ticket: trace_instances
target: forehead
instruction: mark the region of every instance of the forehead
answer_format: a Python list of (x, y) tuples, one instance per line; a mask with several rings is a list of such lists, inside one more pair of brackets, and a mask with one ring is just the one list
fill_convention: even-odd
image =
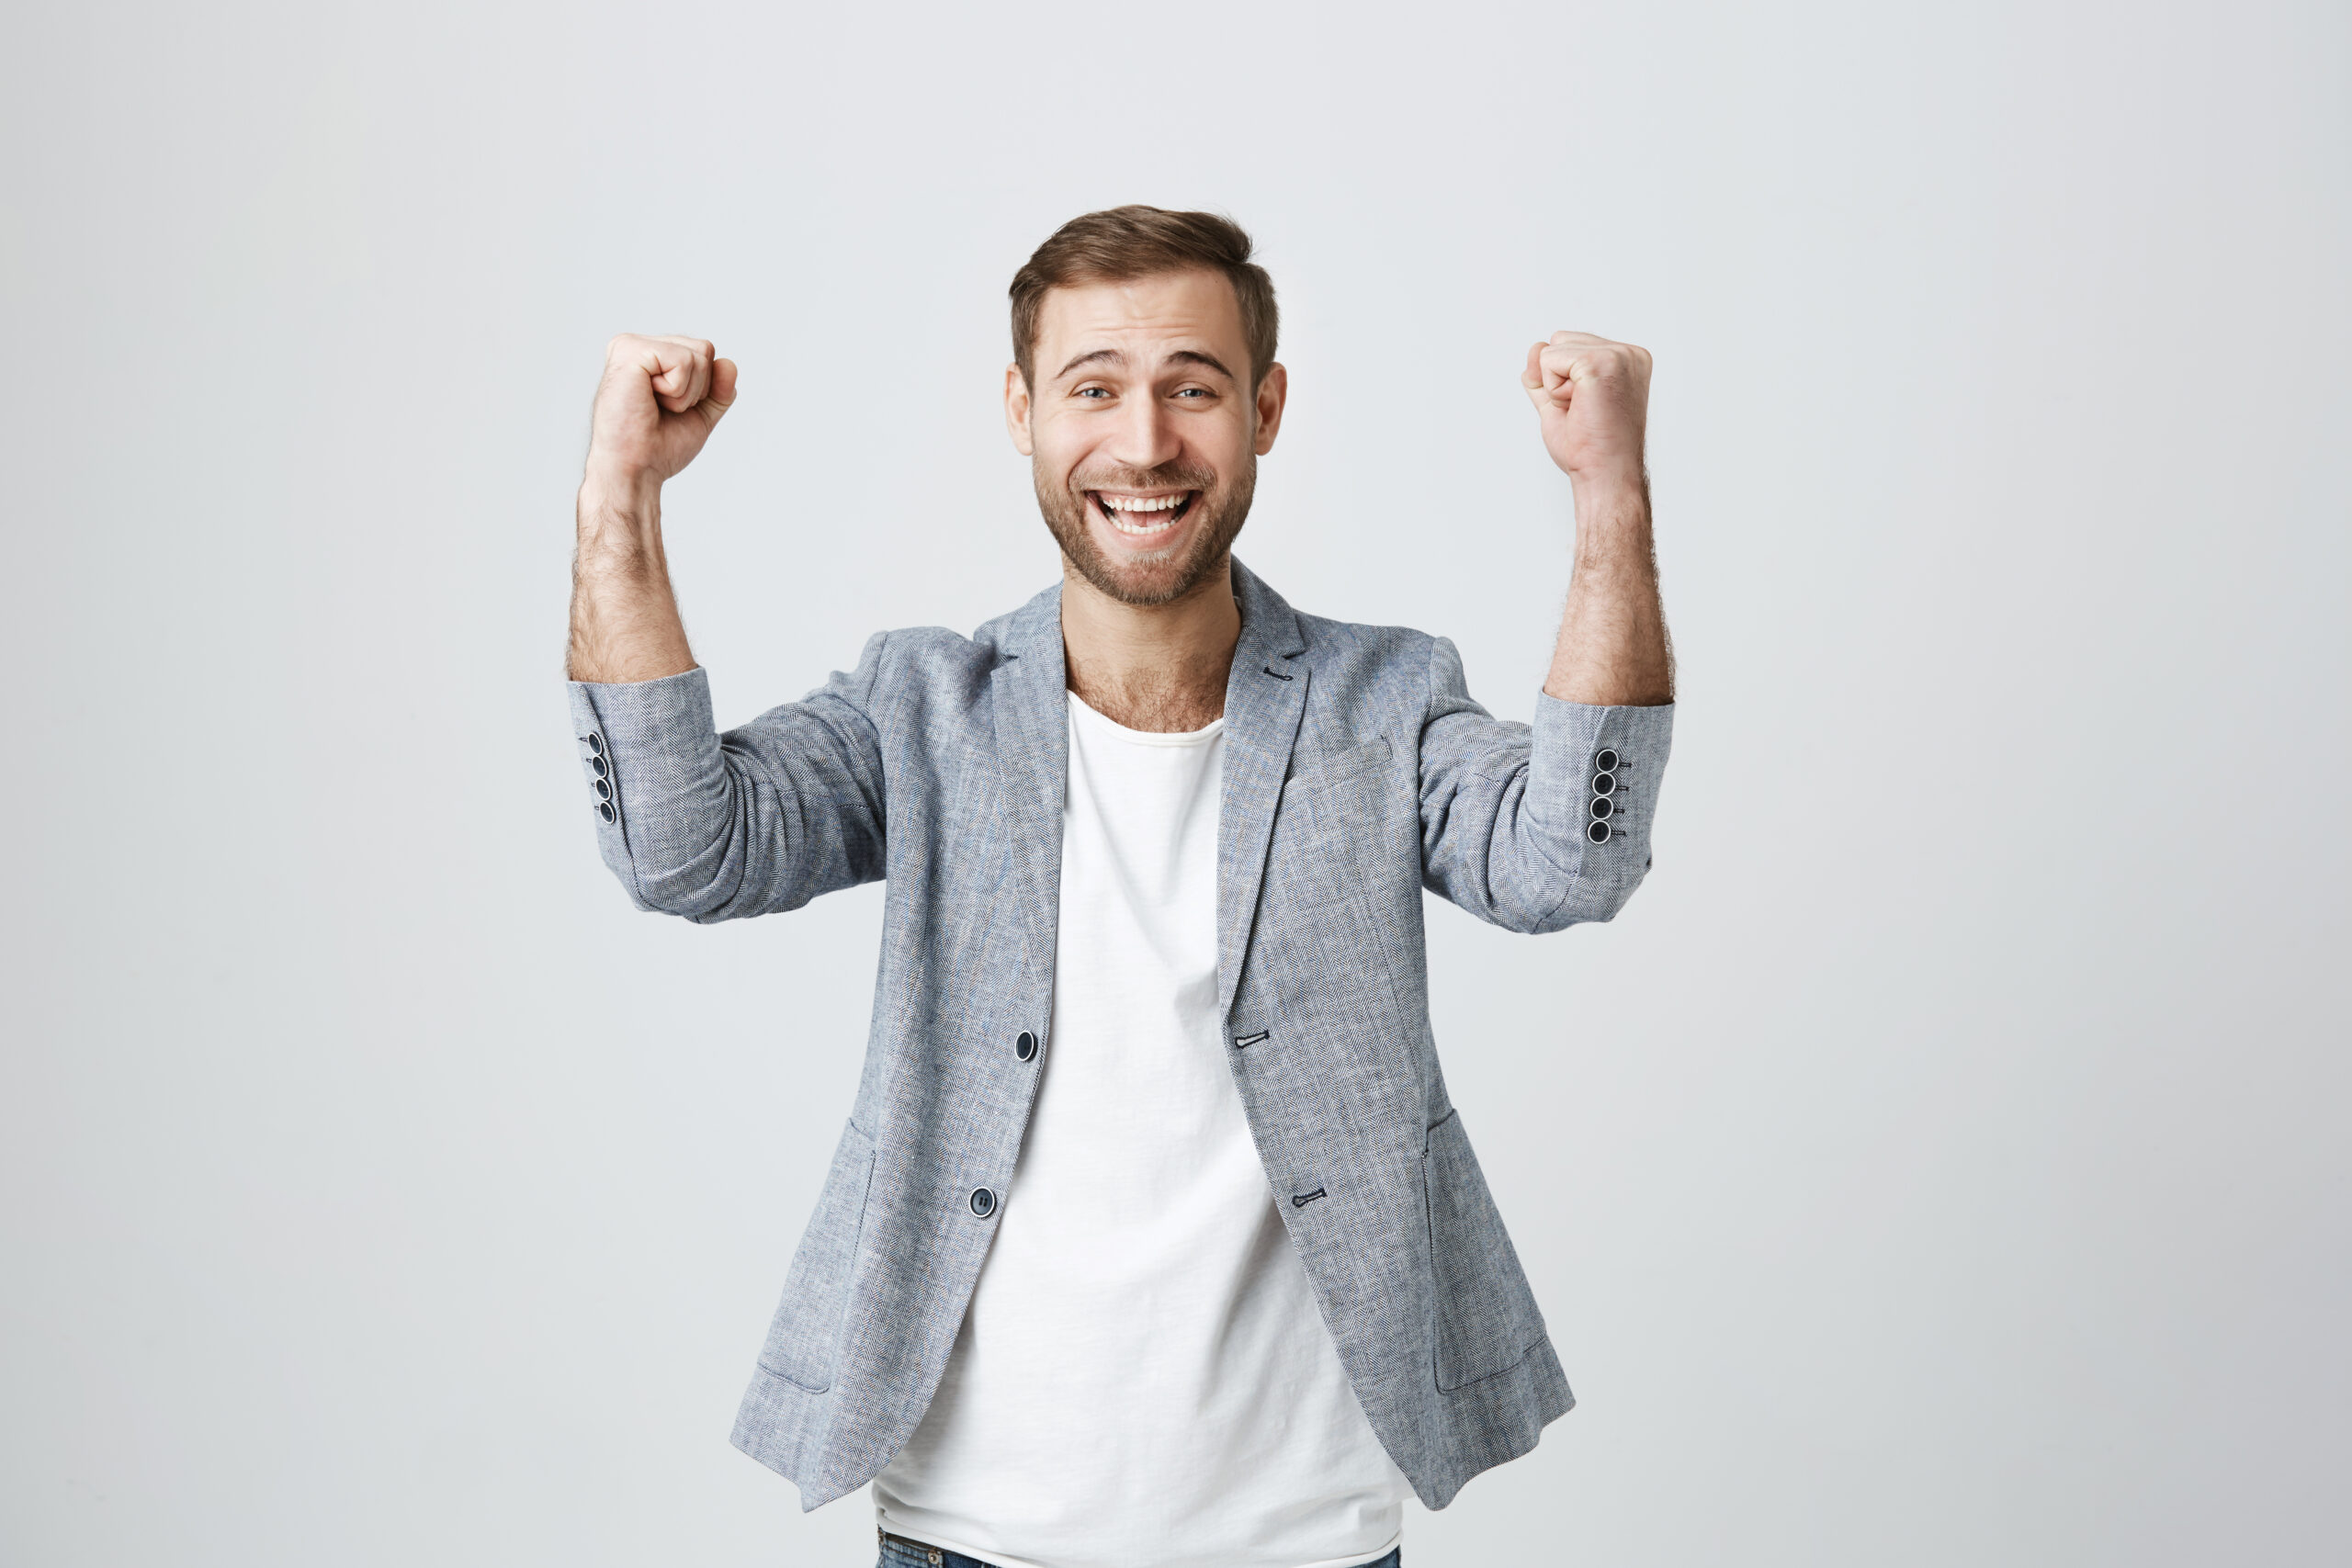
[(1136, 357), (1148, 359), (1182, 348), (1205, 349), (1228, 366), (1242, 367), (1249, 359), (1238, 298), (1230, 281), (1219, 273), (1203, 270), (1159, 274), (1116, 282), (1093, 282), (1054, 288), (1040, 301), (1034, 354), (1040, 375), (1052, 378), (1069, 358), (1103, 347), (1115, 347)]

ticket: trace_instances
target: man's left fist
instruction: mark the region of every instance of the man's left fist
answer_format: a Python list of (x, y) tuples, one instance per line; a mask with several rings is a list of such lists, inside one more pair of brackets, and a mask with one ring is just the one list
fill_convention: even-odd
[(1646, 403), (1653, 358), (1645, 349), (1582, 333), (1560, 332), (1530, 348), (1521, 383), (1539, 413), (1544, 443), (1555, 462), (1578, 484), (1589, 480), (1642, 482)]

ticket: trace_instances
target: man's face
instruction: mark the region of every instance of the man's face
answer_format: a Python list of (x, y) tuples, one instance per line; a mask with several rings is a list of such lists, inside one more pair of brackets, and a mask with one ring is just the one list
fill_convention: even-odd
[(1033, 459), (1033, 479), (1043, 516), (1064, 553), (1085, 580), (1111, 598), (1139, 606), (1172, 603), (1222, 574), (1229, 546), (1246, 520), (1254, 488), (1256, 457), (1270, 450), (1279, 425), (1287, 379), (1281, 366), (1272, 366), (1253, 394), (1248, 347), (1233, 286), (1218, 273), (1189, 270), (1133, 280), (1054, 288), (1043, 299), (1032, 355), (1037, 384), (1030, 388), (1014, 366), (1006, 376), (1007, 419), (1017, 449)]

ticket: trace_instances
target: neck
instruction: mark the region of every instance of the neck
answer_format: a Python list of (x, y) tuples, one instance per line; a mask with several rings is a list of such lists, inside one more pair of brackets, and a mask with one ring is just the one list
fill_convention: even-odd
[(1084, 579), (1066, 559), (1061, 620), (1069, 689), (1095, 711), (1129, 728), (1167, 734), (1199, 729), (1222, 716), (1232, 660), (1242, 624), (1233, 592), (1229, 560), (1182, 597), (1163, 605), (1137, 606), (1109, 597)]

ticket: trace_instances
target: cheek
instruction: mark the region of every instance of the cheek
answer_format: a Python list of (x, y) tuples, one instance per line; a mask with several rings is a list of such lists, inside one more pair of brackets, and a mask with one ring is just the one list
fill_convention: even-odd
[(1050, 423), (1032, 425), (1032, 460), (1037, 474), (1057, 487), (1065, 488), (1084, 455), (1083, 448), (1064, 431), (1057, 432)]
[(1214, 428), (1201, 431), (1193, 445), (1200, 458), (1216, 470), (1222, 479), (1227, 479), (1252, 457), (1254, 451), (1254, 428), (1247, 418), (1239, 420), (1218, 419)]

